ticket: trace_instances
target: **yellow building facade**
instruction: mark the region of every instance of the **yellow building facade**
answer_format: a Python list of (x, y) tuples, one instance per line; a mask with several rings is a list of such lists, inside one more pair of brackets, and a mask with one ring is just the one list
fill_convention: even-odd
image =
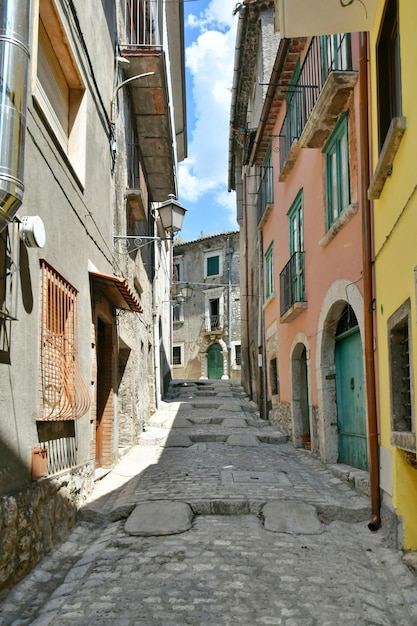
[(417, 63), (417, 47), (415, 29), (417, 21), (417, 4), (412, 0), (379, 0), (369, 41), (371, 98), (371, 149), (373, 174), (368, 194), (373, 203), (375, 283), (375, 309), (377, 336), (377, 356), (380, 435), (380, 481), (384, 503), (394, 511), (401, 521), (402, 533), (400, 543), (404, 549), (417, 549), (417, 484), (415, 396), (417, 385), (417, 364), (412, 363), (417, 354), (417, 169), (416, 164), (417, 142), (417, 82), (415, 78)]

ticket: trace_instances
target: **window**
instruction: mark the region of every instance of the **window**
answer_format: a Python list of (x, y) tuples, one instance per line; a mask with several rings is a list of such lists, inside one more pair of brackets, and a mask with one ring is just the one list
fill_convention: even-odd
[(340, 119), (323, 150), (325, 157), (326, 193), (327, 223), (328, 228), (335, 222), (343, 211), (347, 209), (350, 203), (349, 159), (349, 152), (348, 129), (347, 116), (345, 113)]
[(204, 258), (205, 265), (204, 272), (204, 277), (219, 276), (222, 272), (222, 262), (221, 251), (217, 250), (219, 251), (207, 252), (205, 253)]
[(224, 316), (224, 288), (210, 288), (205, 291), (205, 331), (208, 332), (216, 330), (220, 330), (223, 328)]
[(398, 21), (398, 0), (387, 0), (379, 34), (376, 51), (377, 61), (378, 113), (379, 149), (381, 150), (388, 132), (392, 119), (402, 115), (401, 83), (401, 71), (400, 48)]
[[(411, 311), (410, 300), (408, 300), (388, 319), (389, 364), (390, 370), (391, 404), (391, 429), (394, 436), (392, 443), (400, 447), (408, 447), (405, 439), (394, 435), (398, 433), (412, 433), (413, 412), (412, 359), (411, 350), (412, 346), (411, 335)], [(413, 444), (415, 448), (415, 439)]]
[(300, 59), (298, 58), (293, 74), (290, 81), (286, 95), (287, 111), (287, 146), (289, 151), (294, 140), (300, 137), (302, 130), (302, 121), (301, 108), (302, 104), (301, 100), (302, 96), (302, 91), (297, 85), (301, 73)]
[(87, 107), (84, 84), (69, 45), (70, 38), (66, 34), (53, 3), (45, 0), (40, 0), (38, 42), (38, 55), (36, 73), (35, 100), (41, 109), (44, 117), (61, 148), (68, 158), (81, 183), (85, 183), (86, 125)]
[(294, 253), (303, 251), (303, 194), (300, 190), (295, 200), (288, 213), (290, 234), (290, 255), (292, 256)]
[(180, 282), (184, 280), (183, 271), (183, 258), (181, 257), (174, 257), (173, 264), (173, 278), (174, 282)]
[(173, 351), (172, 364), (178, 366), (182, 365), (183, 363), (183, 346), (181, 345), (174, 345), (173, 347)]
[(235, 363), (237, 366), (241, 366), (242, 363), (241, 358), (241, 344), (236, 344), (235, 347)]
[(271, 394), (272, 396), (280, 394), (279, 393), (278, 374), (277, 361), (277, 360), (278, 359), (274, 358), (270, 360), (270, 365), (269, 369), (270, 381)]
[(289, 225), (289, 237), (290, 259), (280, 274), (280, 314), (281, 318), (289, 311), (298, 315), (305, 307), (298, 306), (294, 309), (295, 304), (305, 303), (304, 272), (304, 254), (303, 231), (303, 191), (300, 190), (288, 213)]
[(330, 71), (345, 71), (351, 69), (351, 42), (350, 35), (346, 33), (339, 33), (330, 35), (320, 36), (320, 49), (321, 67), (323, 75), (327, 77)]
[(174, 323), (177, 322), (183, 322), (184, 320), (184, 308), (182, 303), (177, 303), (177, 302), (173, 305), (172, 310), (172, 318)]
[(274, 295), (274, 264), (273, 245), (273, 241), (269, 246), (265, 254), (265, 296), (267, 300)]
[(270, 143), (264, 160), (262, 180), (258, 189), (257, 203), (258, 219), (258, 225), (261, 220), (266, 208), (273, 203), (273, 176), (272, 153), (272, 146)]
[(85, 414), (90, 406), (90, 400), (87, 388), (83, 380), (79, 369), (77, 355), (77, 291), (43, 260), (42, 262), (41, 345), (41, 401), (40, 420), (74, 420)]
[(220, 301), (218, 297), (214, 299), (210, 299), (209, 303), (210, 319), (210, 329), (213, 330), (221, 327), (220, 312)]

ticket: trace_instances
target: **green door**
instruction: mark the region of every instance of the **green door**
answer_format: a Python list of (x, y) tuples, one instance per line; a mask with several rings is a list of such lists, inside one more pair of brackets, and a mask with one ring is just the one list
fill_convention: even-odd
[(362, 346), (359, 329), (357, 327), (339, 335), (336, 339), (335, 361), (336, 371), (336, 394), (338, 421), (339, 443), (339, 463), (344, 463), (364, 470), (368, 469), (365, 399)]
[(214, 343), (209, 347), (207, 352), (208, 372), (208, 379), (221, 379), (223, 372), (223, 358), (222, 351), (221, 347), (219, 343)]

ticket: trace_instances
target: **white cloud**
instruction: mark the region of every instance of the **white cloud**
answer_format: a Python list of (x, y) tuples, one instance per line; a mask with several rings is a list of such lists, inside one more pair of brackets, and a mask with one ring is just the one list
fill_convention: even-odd
[[(181, 165), (179, 171), (181, 195), (185, 200), (196, 202), (206, 193), (211, 191), (219, 195), (227, 188), (229, 120), (235, 44), (235, 27), (238, 19), (232, 15), (235, 3), (226, 0), (212, 0), (204, 11), (197, 15), (188, 16), (188, 27), (198, 28), (200, 33), (186, 51), (186, 67), (192, 79), (192, 93), (195, 124), (189, 135), (188, 158)], [(228, 205), (233, 197), (226, 193)]]
[(236, 2), (230, 2), (230, 0), (211, 0), (206, 8), (197, 15), (191, 14), (188, 18), (187, 25), (193, 27), (198, 28), (202, 31), (209, 29), (219, 29), (233, 27), (234, 21), (233, 10), (236, 5)]

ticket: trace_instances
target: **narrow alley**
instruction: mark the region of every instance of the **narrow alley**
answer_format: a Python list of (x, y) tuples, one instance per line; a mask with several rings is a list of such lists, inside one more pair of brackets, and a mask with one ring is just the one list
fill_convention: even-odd
[(72, 531), (36, 568), (1, 599), (0, 626), (56, 626), (169, 626), (190, 624), (201, 626), (276, 624), (287, 626), (367, 626), (409, 626), (417, 623), (417, 580), (402, 559), (402, 553), (391, 548), (382, 530), (374, 534), (368, 530), (369, 500), (302, 449), (295, 449), (280, 432), (258, 417), (255, 405), (247, 400), (239, 383), (231, 381), (173, 381), (169, 398), (155, 414), (139, 443), (124, 456), (115, 469), (98, 481), (93, 495)]

